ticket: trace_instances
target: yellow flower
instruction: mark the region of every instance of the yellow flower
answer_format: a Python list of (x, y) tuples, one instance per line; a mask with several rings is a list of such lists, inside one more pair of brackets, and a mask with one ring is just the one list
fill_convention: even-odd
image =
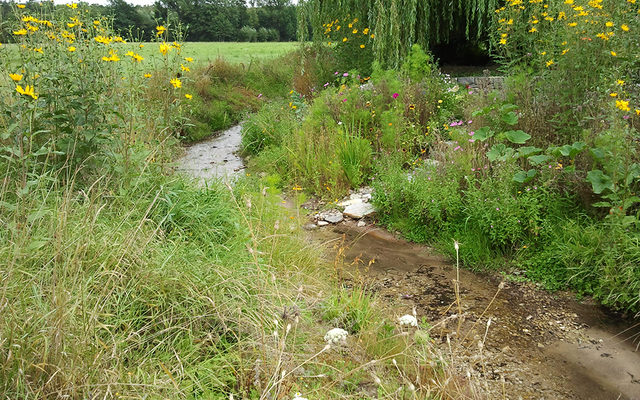
[(629, 29), (628, 25), (624, 24), (622, 24), (621, 27), (622, 30), (626, 32), (630, 30)]
[(38, 47), (40, 48), (35, 48), (33, 49), (34, 51), (39, 53), (42, 54), (43, 54), (43, 50), (42, 47)]
[(610, 92), (610, 97), (617, 97), (618, 94), (615, 92), (611, 93)]
[(502, 45), (506, 45), (507, 41), (507, 39), (503, 38), (504, 39), (500, 39), (499, 43)]
[(17, 4), (16, 6), (20, 9), (24, 9), (26, 6), (27, 5), (21, 4)]
[(157, 34), (157, 36), (159, 36), (163, 34), (166, 30), (166, 28), (165, 27), (161, 25), (162, 26), (156, 26)]
[(9, 77), (15, 82), (20, 82), (18, 81), (22, 80), (23, 76), (22, 74), (9, 74)]
[(621, 86), (624, 85), (625, 81), (623, 80), (618, 79), (616, 82), (617, 84)]
[(345, 36), (342, 41), (345, 42), (348, 40)]
[(614, 23), (610, 21), (609, 21), (605, 23), (605, 26), (608, 27), (613, 27), (614, 25)]
[(363, 34), (367, 35), (369, 32), (369, 28), (365, 28), (363, 31)]
[(371, 39), (375, 38), (375, 34), (371, 34), (370, 37)]
[(549, 67), (554, 64), (554, 60), (552, 59), (546, 62), (546, 66)]
[(185, 66), (182, 63), (181, 66), (181, 70), (185, 72), (190, 72), (190, 68)]
[(535, 27), (532, 27), (529, 31), (530, 33), (534, 33), (538, 31), (537, 30)]
[(640, 109), (635, 109), (636, 114), (639, 115), (640, 115)]
[(548, 52), (544, 51), (539, 54), (543, 55), (546, 55), (547, 53)]
[(621, 110), (624, 111), (630, 111), (629, 104), (629, 102), (627, 101), (621, 100), (617, 100), (616, 103), (616, 107)]
[(26, 35), (27, 33), (26, 29), (19, 29), (21, 30), (13, 31), (14, 36), (15, 35)]
[(149, 73), (145, 73), (144, 76), (146, 78), (151, 78), (152, 76), (153, 75)]
[(161, 54), (165, 55), (170, 51), (171, 47), (171, 46), (166, 43), (163, 42), (159, 47), (159, 52), (160, 50)]
[(182, 86), (182, 82), (177, 78), (173, 78), (175, 79), (171, 79), (170, 82), (173, 86), (175, 88), (181, 88)]
[(190, 100), (191, 100), (193, 96), (190, 94), (185, 94), (185, 98), (189, 99)]
[(359, 33), (358, 32), (358, 30), (357, 29), (353, 29), (352, 33), (355, 34)]
[(360, 48), (364, 49), (366, 47), (364, 46), (366, 45), (362, 44), (361, 43)]
[(569, 25), (567, 26), (573, 27), (577, 26), (577, 23), (576, 22), (572, 22), (567, 24)]
[(188, 62), (192, 62), (195, 60), (191, 57), (187, 57), (184, 59)]
[(610, 54), (615, 57), (616, 55), (617, 57), (617, 53), (615, 51), (611, 51)]
[(102, 23), (98, 20), (94, 20), (93, 23), (96, 27), (97, 26), (101, 24)]
[(77, 9), (78, 5), (75, 3), (70, 3), (66, 5), (68, 7), (72, 9)]
[(76, 51), (76, 47), (72, 46), (71, 46), (66, 49), (70, 52), (74, 52)]
[(25, 85), (27, 86), (23, 89), (21, 85), (17, 85), (16, 90), (19, 93), (23, 95), (32, 97), (35, 101), (38, 99), (38, 95), (34, 93), (34, 88), (33, 86)]

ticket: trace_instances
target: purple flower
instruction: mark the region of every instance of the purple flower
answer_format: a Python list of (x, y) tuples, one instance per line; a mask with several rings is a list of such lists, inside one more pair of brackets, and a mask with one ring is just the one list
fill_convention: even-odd
[(346, 71), (344, 74), (343, 72), (343, 77), (348, 77), (349, 75)]
[(475, 133), (475, 131), (471, 131), (467, 134), (470, 136), (473, 136)]
[(471, 171), (474, 172), (475, 172), (475, 168), (471, 168)]
[(394, 93), (392, 96), (394, 100), (395, 99), (399, 96), (398, 93)]
[(629, 119), (629, 115), (625, 115), (624, 117), (623, 115), (623, 119), (628, 120)]
[(472, 124), (473, 122), (473, 120), (469, 120), (468, 122), (467, 120), (467, 124)]
[(342, 101), (343, 103), (347, 101), (347, 98), (344, 98)]
[(331, 83), (328, 82), (323, 85), (325, 87), (326, 87)]
[(497, 206), (496, 209), (498, 212), (500, 210)]
[(469, 95), (473, 94), (473, 91), (469, 91), (468, 94), (471, 94)]
[(338, 75), (339, 73), (337, 70), (334, 74), (334, 75)]
[(262, 96), (261, 92), (257, 97), (257, 98), (261, 98)]
[(458, 146), (454, 148), (454, 151), (460, 150), (461, 148), (461, 146)]

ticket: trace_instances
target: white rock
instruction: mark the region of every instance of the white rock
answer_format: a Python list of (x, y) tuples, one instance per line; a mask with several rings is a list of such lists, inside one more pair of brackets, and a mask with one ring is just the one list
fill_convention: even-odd
[(329, 222), (322, 220), (320, 221), (318, 221), (317, 224), (319, 227), (323, 227), (324, 226), (329, 225)]
[(337, 223), (341, 222), (344, 218), (343, 213), (337, 210), (328, 210), (323, 212), (319, 215), (321, 219), (330, 223)]
[[(343, 207), (347, 207), (352, 205), (359, 204), (363, 202), (362, 198), (356, 196), (355, 194), (356, 198), (352, 198), (348, 200), (345, 200), (337, 204), (340, 206)], [(353, 194), (352, 197), (354, 196)]]
[(357, 225), (358, 227), (362, 227), (366, 226), (366, 223), (363, 221), (358, 221)]
[(356, 219), (360, 219), (364, 217), (369, 216), (375, 213), (374, 207), (369, 203), (361, 203), (355, 204), (346, 207), (344, 211), (344, 215)]

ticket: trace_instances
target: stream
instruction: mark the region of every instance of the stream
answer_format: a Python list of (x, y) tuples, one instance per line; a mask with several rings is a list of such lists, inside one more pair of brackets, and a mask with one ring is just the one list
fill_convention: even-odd
[[(460, 269), (460, 293), (463, 324), (458, 329), (457, 323), (441, 324), (431, 332), (433, 338), (439, 339), (445, 352), (449, 350), (445, 337), (452, 337), (453, 347), (452, 357), (462, 378), (469, 372), (480, 381), (489, 399), (613, 399), (640, 400), (640, 321), (622, 318), (586, 298), (579, 302), (572, 293), (543, 291), (532, 283), (505, 281), (498, 273), (479, 273)], [(309, 240), (327, 248), (326, 259), (333, 259), (340, 248), (344, 249), (345, 276), (364, 277), (369, 290), (375, 293), (395, 315), (409, 314), (415, 306), (419, 320), (423, 317), (433, 325), (459, 312), (454, 289), (456, 266), (428, 247), (407, 242), (370, 222), (358, 227), (355, 221), (346, 219), (342, 222), (309, 231)], [(201, 182), (214, 177), (231, 178), (244, 169), (242, 159), (236, 155), (240, 146), (241, 126), (235, 126), (218, 136), (186, 148), (186, 155), (178, 161), (178, 169), (197, 178)], [(356, 278), (345, 278), (345, 288), (355, 284)], [(484, 343), (480, 349), (478, 343), (482, 338)]]

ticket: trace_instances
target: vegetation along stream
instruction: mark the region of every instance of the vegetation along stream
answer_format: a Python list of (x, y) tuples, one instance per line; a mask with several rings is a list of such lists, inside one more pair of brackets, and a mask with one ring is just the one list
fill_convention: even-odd
[[(407, 242), (370, 221), (365, 225), (349, 218), (308, 231), (309, 241), (325, 249), (325, 258), (332, 260), (339, 256), (343, 275), (343, 285), (347, 288), (360, 284), (383, 300), (385, 307), (397, 314), (410, 313), (413, 308), (419, 317), (435, 327), (432, 331), (444, 349), (449, 349), (461, 376), (469, 370), (477, 371), (484, 379), (485, 390), (489, 398), (500, 398), (506, 392), (509, 398), (538, 399), (640, 399), (640, 323), (610, 312), (589, 300), (579, 301), (569, 292), (549, 293), (532, 284), (510, 281), (496, 273), (478, 273), (463, 269), (458, 271), (455, 264), (429, 247)], [(185, 156), (178, 161), (178, 168), (198, 179), (225, 178), (242, 170), (242, 159), (238, 157), (242, 127), (238, 125), (198, 144), (187, 147)], [(458, 272), (460, 281), (460, 303), (463, 318), (459, 318), (454, 284)], [(217, 164), (223, 168), (210, 167)]]

